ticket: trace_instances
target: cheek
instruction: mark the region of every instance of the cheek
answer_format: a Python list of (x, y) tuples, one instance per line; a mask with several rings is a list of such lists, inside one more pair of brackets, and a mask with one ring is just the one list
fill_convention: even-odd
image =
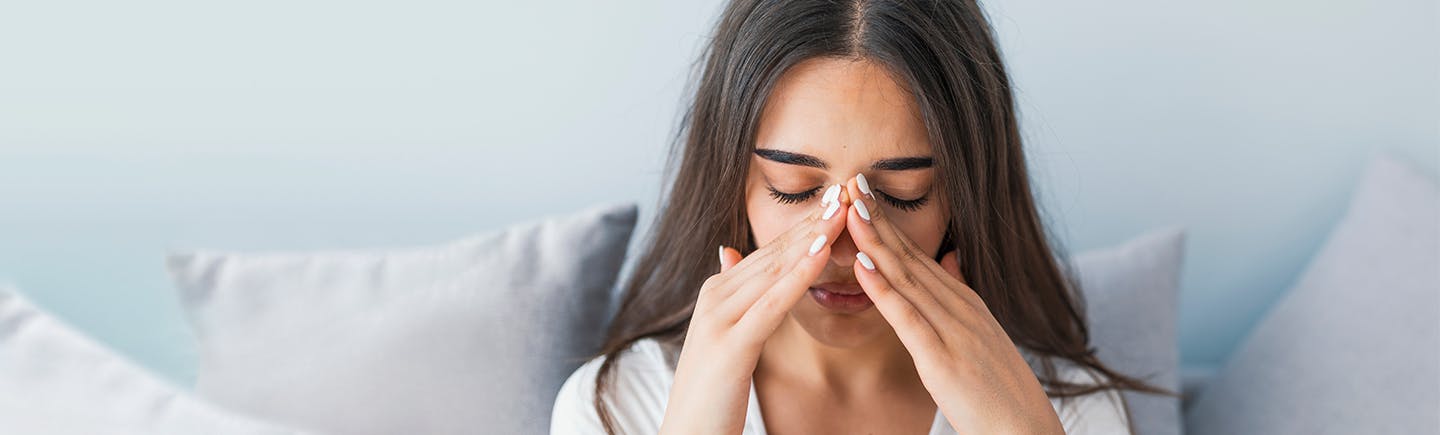
[(935, 253), (940, 247), (945, 231), (945, 222), (938, 207), (932, 206), (915, 212), (889, 211), (891, 219), (898, 229), (917, 245), (929, 253)]
[(752, 192), (747, 196), (746, 205), (746, 212), (755, 241), (759, 246), (763, 246), (804, 219), (808, 210), (803, 204), (781, 204), (769, 198), (765, 192), (758, 193)]

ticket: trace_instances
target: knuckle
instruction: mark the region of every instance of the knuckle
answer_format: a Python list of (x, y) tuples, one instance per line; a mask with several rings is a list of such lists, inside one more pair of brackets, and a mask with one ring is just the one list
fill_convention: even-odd
[(881, 248), (888, 247), (888, 245), (883, 238), (879, 236), (878, 232), (871, 231), (868, 235), (864, 237), (870, 244)]
[(765, 276), (770, 277), (776, 277), (780, 275), (783, 271), (783, 266), (777, 261), (768, 261), (764, 266), (762, 271)]
[(697, 306), (688, 327), (687, 335), (694, 337), (710, 337), (716, 329), (712, 319), (717, 316), (712, 315), (712, 311), (709, 307)]
[(754, 306), (754, 310), (759, 312), (761, 314), (773, 313), (777, 311), (779, 303), (778, 299), (768, 294), (757, 300)]
[(922, 327), (926, 324), (925, 320), (918, 310), (912, 306), (903, 311), (902, 316), (902, 323), (903, 323), (910, 327)]
[(720, 296), (723, 279), (718, 273), (705, 279), (701, 286), (697, 296), (697, 300), (703, 303), (711, 303)]
[(974, 333), (967, 329), (966, 332), (954, 335), (951, 339), (952, 343), (959, 347), (973, 349), (983, 346), (983, 340)]
[(920, 284), (918, 279), (912, 272), (906, 271), (899, 277), (902, 285), (908, 288), (917, 288)]
[(822, 234), (821, 232), (814, 229), (810, 229), (803, 234), (800, 240), (797, 240), (795, 244), (800, 247), (808, 248), (813, 240), (814, 240)]
[(700, 289), (700, 293), (702, 296), (709, 293), (713, 293), (720, 284), (723, 279), (719, 273), (708, 277), (702, 282)]
[(911, 263), (917, 263), (917, 264), (921, 262), (921, 258), (916, 251), (907, 247), (903, 247), (900, 250), (904, 261)]

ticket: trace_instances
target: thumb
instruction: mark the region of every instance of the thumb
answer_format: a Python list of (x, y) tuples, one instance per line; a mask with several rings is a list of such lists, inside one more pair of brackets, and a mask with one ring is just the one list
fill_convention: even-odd
[(964, 283), (965, 281), (958, 264), (957, 255), (957, 251), (952, 250), (943, 257), (940, 262), (941, 267), (957, 279)]
[(720, 245), (718, 253), (720, 265), (720, 272), (723, 273), (734, 267), (742, 258), (742, 256), (737, 250)]

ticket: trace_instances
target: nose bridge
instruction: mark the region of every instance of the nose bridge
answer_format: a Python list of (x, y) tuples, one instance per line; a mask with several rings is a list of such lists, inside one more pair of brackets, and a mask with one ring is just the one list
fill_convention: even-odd
[[(858, 249), (849, 233), (848, 228), (842, 230), (831, 246), (831, 261), (835, 266), (848, 268), (852, 267)], [(842, 205), (847, 207), (851, 205), (852, 201), (848, 193), (849, 188), (842, 188), (838, 199)]]

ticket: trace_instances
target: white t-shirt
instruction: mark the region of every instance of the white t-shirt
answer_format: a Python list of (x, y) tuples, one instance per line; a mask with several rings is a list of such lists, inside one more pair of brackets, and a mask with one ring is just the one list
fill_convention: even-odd
[[(679, 350), (671, 351), (654, 339), (643, 339), (621, 352), (613, 372), (612, 383), (607, 385), (607, 394), (615, 401), (609, 405), (613, 420), (620, 434), (658, 434), (674, 377), (674, 366)], [(550, 435), (605, 434), (604, 429), (594, 409), (594, 394), (595, 378), (604, 356), (592, 359), (580, 367), (567, 379), (557, 396), (552, 412)], [(1129, 434), (1128, 421), (1120, 396), (1113, 390), (1104, 390), (1093, 394), (1065, 399), (1051, 398), (1052, 403), (1067, 434)], [(767, 435), (752, 380), (743, 435)], [(1098, 376), (1076, 365), (1056, 362), (1059, 376), (1066, 381), (1083, 384), (1095, 383)], [(955, 431), (938, 410), (928, 435), (955, 435)]]

